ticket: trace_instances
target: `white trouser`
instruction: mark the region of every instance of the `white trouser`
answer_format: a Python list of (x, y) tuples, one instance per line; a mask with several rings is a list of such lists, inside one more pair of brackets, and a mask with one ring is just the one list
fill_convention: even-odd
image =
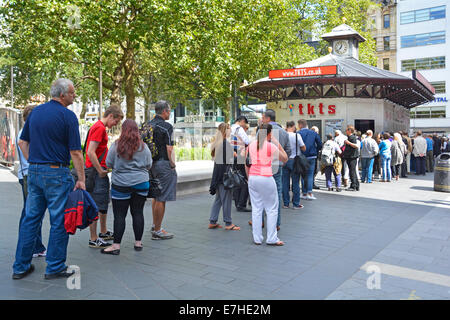
[(254, 176), (253, 175), (249, 177), (248, 185), (252, 208), (252, 227), (254, 243), (263, 243), (262, 224), (263, 209), (266, 211), (267, 219), (266, 227), (267, 229), (267, 236), (266, 243), (273, 244), (280, 241), (277, 236), (277, 232), (276, 227), (278, 215), (278, 193), (274, 177)]
[(408, 153), (406, 157), (407, 165), (407, 173), (410, 173), (411, 172), (410, 167), (410, 165), (411, 153)]
[(343, 170), (342, 168), (343, 174), (343, 179), (348, 180), (349, 180), (349, 169), (346, 161), (343, 161)]

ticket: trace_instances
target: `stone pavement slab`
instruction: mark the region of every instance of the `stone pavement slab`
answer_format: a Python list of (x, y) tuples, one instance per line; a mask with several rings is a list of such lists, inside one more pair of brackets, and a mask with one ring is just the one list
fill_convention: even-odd
[[(22, 200), (20, 186), (9, 170), (0, 167), (0, 299), (102, 299), (106, 300), (129, 299), (171, 300), (176, 299), (387, 299), (430, 298), (447, 299), (448, 288), (385, 275), (381, 275), (381, 290), (368, 290), (366, 283), (369, 274), (360, 269), (368, 260), (447, 275), (445, 268), (450, 266), (450, 198), (448, 194), (432, 191), (432, 175), (418, 178), (411, 176), (398, 182), (361, 184), (361, 192), (328, 192), (323, 189), (316, 192), (317, 201), (302, 201), (306, 208), (300, 210), (282, 209), (280, 238), (287, 243), (284, 247), (254, 246), (252, 239), (251, 228), (248, 224), (252, 213), (232, 212), (233, 222), (241, 227), (241, 231), (207, 230), (209, 214), (214, 198), (206, 193), (178, 197), (177, 201), (168, 203), (163, 225), (166, 230), (175, 234), (174, 240), (152, 241), (150, 232), (151, 222), (151, 202), (146, 202), (145, 215), (144, 251), (138, 253), (133, 250), (132, 218), (127, 216), (127, 225), (120, 256), (104, 256), (96, 249), (88, 247), (89, 230), (78, 231), (69, 241), (67, 264), (79, 266), (81, 271), (81, 290), (69, 290), (64, 279), (49, 281), (44, 279), (45, 259), (35, 258), (36, 271), (25, 279), (16, 282), (11, 279)], [(43, 223), (43, 238), (46, 245), (49, 231), (49, 223), (47, 215)], [(111, 208), (107, 226), (112, 229), (113, 218)], [(319, 183), (324, 186), (323, 177), (319, 176)]]

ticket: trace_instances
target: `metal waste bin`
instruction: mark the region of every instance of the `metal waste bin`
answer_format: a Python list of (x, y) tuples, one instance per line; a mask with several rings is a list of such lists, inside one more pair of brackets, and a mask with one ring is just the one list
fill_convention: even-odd
[(434, 190), (444, 192), (450, 192), (450, 153), (443, 153), (437, 157), (435, 161), (434, 176)]

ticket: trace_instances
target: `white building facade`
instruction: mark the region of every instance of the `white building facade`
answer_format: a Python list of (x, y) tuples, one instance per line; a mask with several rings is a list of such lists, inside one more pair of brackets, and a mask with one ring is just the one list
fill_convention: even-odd
[(411, 109), (410, 130), (419, 130), (430, 133), (450, 133), (450, 98), (448, 94), (450, 90), (450, 4), (450, 0), (397, 0), (397, 72), (406, 76), (410, 75), (412, 69), (417, 69), (436, 89), (434, 101)]

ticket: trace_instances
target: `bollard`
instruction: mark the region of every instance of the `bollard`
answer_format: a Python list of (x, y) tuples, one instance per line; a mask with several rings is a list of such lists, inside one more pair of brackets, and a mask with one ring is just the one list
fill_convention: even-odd
[(450, 192), (450, 153), (443, 153), (436, 158), (434, 173), (434, 190), (444, 192)]

